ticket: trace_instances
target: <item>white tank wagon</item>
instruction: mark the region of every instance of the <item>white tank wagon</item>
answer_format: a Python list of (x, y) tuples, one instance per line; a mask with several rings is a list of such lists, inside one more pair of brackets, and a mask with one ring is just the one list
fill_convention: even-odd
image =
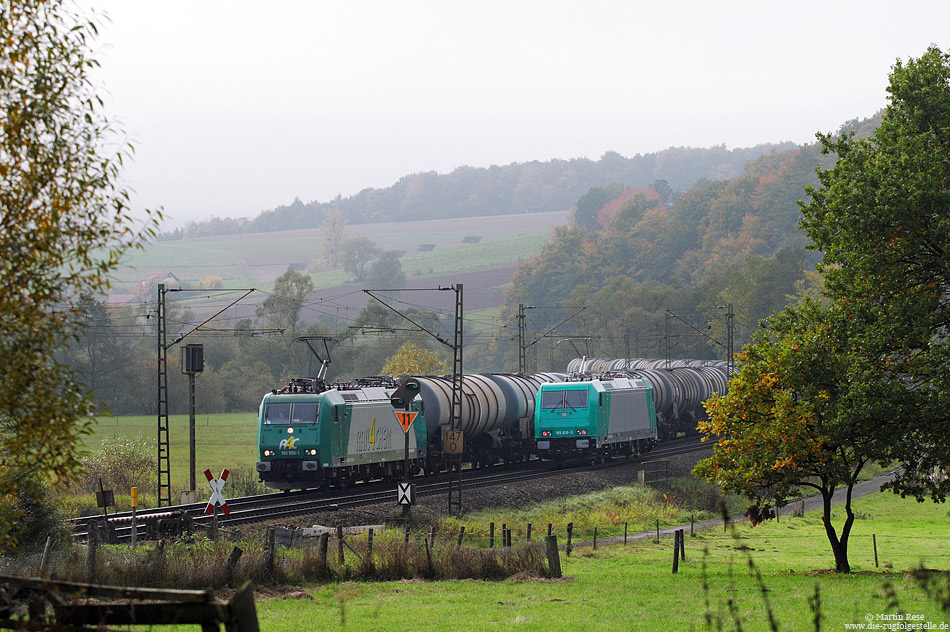
[[(525, 374), (503, 373), (463, 375), (462, 379), (462, 413), (460, 425), (466, 442), (485, 442), (488, 437), (497, 447), (505, 437), (531, 438), (533, 433), (534, 405), (535, 396), (543, 383), (564, 381), (565, 375), (554, 373), (533, 373)], [(452, 378), (444, 376), (416, 376), (415, 380), (419, 383), (419, 394), (422, 398), (425, 414), (427, 431), (431, 437), (452, 426)]]
[(506, 426), (511, 434), (530, 440), (533, 436), (533, 426), (535, 414), (535, 403), (536, 395), (543, 383), (562, 382), (566, 379), (566, 374), (548, 373), (535, 373), (533, 374), (486, 374), (488, 378), (497, 384), (504, 394), (506, 402)]

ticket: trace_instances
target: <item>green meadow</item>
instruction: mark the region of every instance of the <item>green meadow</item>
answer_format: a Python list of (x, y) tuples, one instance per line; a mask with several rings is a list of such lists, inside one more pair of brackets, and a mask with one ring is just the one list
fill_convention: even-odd
[[(571, 557), (561, 556), (564, 579), (514, 578), (504, 581), (341, 583), (303, 587), (312, 598), (263, 598), (257, 604), (263, 630), (444, 631), (720, 630), (771, 630), (770, 615), (779, 631), (816, 630), (816, 602), (821, 630), (844, 630), (846, 624), (863, 624), (869, 616), (879, 624), (899, 621), (936, 626), (950, 622), (950, 616), (921, 589), (911, 572), (916, 568), (947, 569), (950, 564), (950, 520), (946, 505), (922, 504), (884, 492), (856, 500), (858, 516), (850, 549), (854, 574), (841, 576), (828, 572), (834, 565), (819, 516), (813, 512), (801, 517), (786, 517), (755, 527), (739, 523), (725, 532), (721, 526), (690, 535), (686, 523), (686, 559), (672, 575), (672, 540), (646, 541), (577, 548)], [(880, 566), (875, 566), (872, 536), (876, 536)], [(563, 526), (556, 531), (563, 545)], [(939, 580), (947, 591), (947, 576)]]
[[(127, 289), (151, 273), (172, 271), (187, 283), (194, 283), (209, 275), (221, 276), (227, 286), (271, 288), (274, 283), (260, 278), (273, 279), (290, 265), (301, 269), (322, 257), (320, 240), (314, 231), (288, 231), (281, 233), (267, 233), (192, 240), (155, 242), (142, 249), (129, 252), (123, 260), (123, 268), (117, 272), (116, 287)], [(549, 238), (549, 230), (542, 228), (527, 232), (504, 230), (504, 218), (486, 218), (483, 223), (498, 223), (499, 227), (491, 229), (479, 228), (469, 232), (445, 231), (433, 232), (424, 227), (414, 234), (366, 234), (381, 248), (406, 253), (399, 259), (403, 269), (409, 279), (456, 272), (512, 266), (537, 254)], [(341, 270), (311, 273), (316, 288), (332, 287), (352, 281), (352, 275)], [(483, 236), (483, 241), (476, 243), (462, 243), (463, 238), (472, 233)], [(434, 245), (436, 249), (426, 252), (418, 249), (424, 244)]]
[[(217, 478), (225, 467), (232, 470), (241, 468), (253, 470), (257, 459), (256, 445), (257, 439), (257, 413), (253, 412), (207, 415), (196, 415), (196, 455), (197, 485), (200, 497), (208, 489), (203, 472), (209, 468)], [(97, 449), (105, 437), (133, 438), (139, 435), (157, 452), (157, 415), (143, 416), (129, 416), (99, 417), (93, 433), (85, 437), (83, 449), (87, 452)], [(189, 419), (187, 415), (169, 415), (169, 450), (172, 499), (177, 499), (181, 490), (189, 489)], [(143, 499), (143, 503), (154, 502), (156, 490), (142, 490), (141, 494), (150, 491)], [(129, 490), (116, 490), (117, 500), (124, 501)]]
[[(779, 630), (815, 630), (815, 592), (817, 587), (822, 630), (843, 630), (846, 624), (862, 624), (867, 617), (909, 616), (938, 627), (950, 618), (920, 587), (911, 572), (919, 567), (950, 570), (950, 512), (945, 504), (921, 503), (882, 492), (855, 500), (856, 519), (849, 550), (854, 573), (843, 577), (828, 571), (835, 566), (818, 513), (790, 516), (753, 527), (743, 523), (689, 533), (689, 517), (699, 520), (710, 516), (674, 505), (670, 498), (622, 488), (525, 508), (486, 511), (438, 522), (439, 537), (453, 539), (464, 524), (468, 543), (484, 547), (489, 522), (496, 522), (496, 546), (500, 545), (501, 522), (513, 529), (515, 543), (524, 538), (527, 522), (533, 522), (534, 538), (540, 537), (549, 521), (563, 546), (568, 520), (576, 523), (575, 542), (586, 542), (560, 558), (565, 577), (558, 580), (518, 577), (503, 581), (404, 581), (369, 583), (347, 582), (305, 586), (296, 591), (261, 589), (257, 607), (264, 631), (312, 629), (327, 630), (770, 630), (769, 611)], [(208, 468), (217, 476), (222, 468), (252, 468), (256, 457), (256, 415), (244, 414), (197, 416), (197, 474)], [(156, 417), (103, 417), (84, 445), (91, 450), (106, 436), (142, 436), (155, 445)], [(172, 495), (188, 486), (188, 417), (170, 417)], [(631, 535), (637, 530), (651, 530), (657, 519), (663, 526), (686, 525), (686, 559), (672, 575), (672, 539), (618, 542), (628, 521)], [(588, 545), (596, 526), (599, 540), (596, 551)], [(950, 585), (945, 574), (940, 578), (945, 596)], [(836, 525), (843, 519), (843, 510), (835, 508)], [(279, 598), (285, 592), (306, 598)], [(878, 565), (873, 553), (876, 538)]]

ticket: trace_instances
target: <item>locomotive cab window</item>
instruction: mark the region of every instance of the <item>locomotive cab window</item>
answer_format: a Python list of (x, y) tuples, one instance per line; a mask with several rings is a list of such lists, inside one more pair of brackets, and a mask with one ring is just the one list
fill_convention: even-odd
[(541, 395), (541, 409), (550, 410), (565, 408), (574, 408), (572, 409), (585, 408), (588, 406), (588, 392), (585, 390), (559, 390), (555, 391), (544, 390)]
[(319, 402), (313, 402), (311, 403), (297, 403), (293, 404), (292, 421), (295, 424), (317, 424), (319, 407)]
[(565, 407), (572, 408), (586, 408), (588, 405), (588, 392), (585, 390), (569, 390), (564, 391), (565, 399)]
[(285, 425), (290, 423), (291, 417), (291, 411), (292, 405), (289, 403), (269, 403), (265, 405), (264, 418), (264, 424), (280, 424)]
[(559, 391), (543, 390), (541, 394), (541, 409), (548, 410), (558, 409), (563, 407), (563, 391)]

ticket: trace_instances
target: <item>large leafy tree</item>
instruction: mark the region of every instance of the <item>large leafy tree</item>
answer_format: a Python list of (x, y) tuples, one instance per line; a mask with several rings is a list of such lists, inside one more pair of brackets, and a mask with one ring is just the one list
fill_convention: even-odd
[[(833, 168), (818, 170), (820, 188), (810, 189), (811, 201), (802, 207), (804, 228), (824, 255), (825, 283), (830, 296), (847, 314), (856, 344), (875, 362), (876, 374), (867, 387), (871, 393), (890, 376), (899, 375), (907, 387), (919, 393), (918, 407), (904, 415), (889, 413), (880, 422), (901, 427), (902, 437), (886, 455), (903, 465), (893, 486), (903, 493), (942, 501), (950, 487), (950, 479), (932, 475), (936, 468), (950, 469), (950, 342), (947, 329), (950, 319), (950, 82), (950, 56), (933, 47), (918, 59), (895, 63), (890, 79), (889, 102), (878, 128), (865, 140), (846, 133), (837, 138), (819, 136), (824, 150), (839, 156)], [(888, 396), (888, 389), (878, 389), (879, 397)]]
[(300, 324), (301, 314), (307, 296), (314, 291), (314, 285), (312, 280), (308, 275), (302, 274), (289, 267), (285, 273), (275, 280), (274, 291), (258, 307), (256, 311), (257, 317), (292, 336), (296, 334)]
[(441, 375), (449, 372), (448, 364), (437, 352), (412, 343), (408, 342), (400, 347), (395, 354), (388, 359), (382, 368), (382, 374), (395, 376), (406, 375)]
[[(824, 255), (825, 286), (830, 303), (824, 312), (810, 299), (773, 317), (740, 357), (741, 371), (731, 384), (729, 395), (708, 402), (709, 420), (701, 429), (720, 438), (713, 456), (696, 467), (698, 473), (754, 500), (750, 515), (757, 519), (769, 516), (768, 505), (784, 503), (797, 486), (814, 487), (824, 497), (824, 525), (833, 549), (837, 571), (848, 572), (847, 542), (854, 516), (850, 507), (850, 489), (867, 461), (897, 462), (901, 465), (891, 487), (902, 493), (943, 502), (950, 485), (945, 473), (950, 467), (950, 340), (947, 335), (950, 308), (950, 58), (934, 47), (919, 59), (894, 65), (889, 88), (891, 101), (877, 130), (865, 140), (844, 132), (839, 138), (820, 135), (823, 151), (838, 154), (834, 167), (817, 169), (820, 187), (808, 189), (812, 200), (802, 206), (804, 228)], [(830, 521), (830, 494), (836, 485), (847, 488), (846, 518), (839, 534)]]
[(129, 151), (104, 116), (88, 75), (96, 64), (89, 51), (96, 32), (94, 25), (55, 0), (4, 0), (0, 5), (0, 221), (0, 363), (4, 367), (0, 379), (0, 550), (13, 545), (13, 526), (18, 524), (16, 496), (30, 485), (66, 481), (78, 468), (77, 446), (79, 435), (88, 429), (94, 407), (91, 397), (77, 382), (71, 369), (54, 359), (53, 351), (72, 340), (82, 315), (72, 305), (82, 294), (100, 294), (124, 252), (146, 234), (153, 235), (160, 215), (154, 212), (138, 230), (129, 210), (129, 197), (119, 180), (120, 168)]
[(359, 236), (345, 239), (342, 246), (341, 261), (344, 269), (353, 274), (355, 281), (365, 281), (368, 265), (379, 257), (382, 251), (373, 241), (365, 237)]
[[(835, 305), (825, 311), (809, 298), (772, 316), (738, 357), (741, 370), (730, 382), (729, 393), (707, 401), (709, 419), (699, 424), (700, 431), (711, 437), (719, 437), (713, 456), (697, 464), (696, 473), (752, 500), (748, 514), (754, 523), (774, 516), (773, 508), (799, 495), (801, 489), (818, 491), (823, 501), (822, 519), (838, 572), (850, 572), (848, 541), (855, 517), (851, 507), (851, 491), (867, 462), (880, 459), (904, 434), (899, 426), (881, 423), (883, 416), (910, 414), (916, 403), (916, 393), (907, 389), (900, 379), (880, 380), (871, 359), (855, 350), (845, 315)], [(845, 487), (845, 519), (837, 528), (832, 519), (832, 497), (838, 487)]]

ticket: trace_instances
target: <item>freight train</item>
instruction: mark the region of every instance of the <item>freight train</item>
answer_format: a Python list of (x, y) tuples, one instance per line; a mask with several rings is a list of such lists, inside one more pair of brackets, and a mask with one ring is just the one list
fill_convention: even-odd
[[(461, 427), (464, 436), (462, 461), (472, 467), (488, 467), (537, 457), (560, 461), (593, 461), (644, 453), (658, 441), (694, 431), (702, 401), (714, 392), (725, 392), (725, 371), (717, 367), (635, 368), (636, 361), (625, 361), (628, 367), (598, 369), (609, 361), (573, 360), (567, 373), (497, 374), (466, 374), (462, 380)], [(400, 384), (389, 378), (363, 378), (347, 384), (330, 384), (319, 378), (300, 378), (264, 396), (259, 412), (257, 473), (268, 488), (284, 490), (344, 488), (359, 481), (402, 479), (407, 462), (411, 473), (444, 471), (449, 459), (442, 451), (442, 431), (452, 424), (452, 378), (443, 376), (416, 376), (411, 378), (419, 393), (407, 405), (416, 418), (406, 434), (394, 413), (392, 398)]]

